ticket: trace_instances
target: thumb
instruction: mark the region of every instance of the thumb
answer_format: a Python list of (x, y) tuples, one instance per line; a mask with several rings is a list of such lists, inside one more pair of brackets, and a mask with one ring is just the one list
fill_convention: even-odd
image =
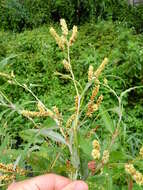
[(88, 190), (88, 187), (86, 183), (85, 182), (78, 180), (80, 181), (75, 181), (69, 184), (65, 187), (61, 190)]

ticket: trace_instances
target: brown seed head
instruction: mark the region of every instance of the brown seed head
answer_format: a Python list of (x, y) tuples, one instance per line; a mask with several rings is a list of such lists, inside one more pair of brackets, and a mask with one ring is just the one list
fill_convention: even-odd
[(78, 110), (79, 98), (79, 96), (75, 96), (75, 106), (76, 112)]
[(104, 164), (108, 164), (107, 163), (109, 160), (109, 151), (108, 150), (104, 150), (103, 154), (102, 161)]
[(97, 103), (96, 103), (98, 107), (99, 107), (103, 99), (103, 95), (100, 95), (98, 99), (97, 98)]
[(41, 112), (29, 111), (25, 110), (21, 111), (21, 114), (26, 117), (50, 117), (54, 119), (55, 117), (54, 113), (50, 110), (48, 108), (45, 112)]
[(63, 41), (59, 35), (58, 35), (53, 27), (51, 27), (50, 30), (51, 35), (55, 38), (57, 45), (58, 43), (59, 49), (60, 47), (63, 51), (64, 49), (64, 45)]
[(11, 175), (1, 175), (0, 177), (0, 181), (7, 181), (5, 182), (10, 181), (11, 181), (15, 179), (15, 175), (13, 174)]
[(125, 171), (131, 175), (136, 182), (137, 184), (142, 185), (143, 185), (143, 176), (140, 172), (136, 170), (132, 164), (125, 164)]
[(95, 159), (99, 159), (100, 157), (100, 151), (96, 149), (93, 149), (91, 154), (94, 160)]
[(94, 101), (95, 98), (99, 91), (100, 85), (98, 85), (94, 87), (92, 93), (90, 100), (93, 101)]
[(76, 39), (77, 37), (77, 26), (73, 26), (72, 36), (71, 37), (69, 41), (69, 45), (71, 46)]
[(88, 82), (90, 82), (93, 78), (93, 66), (91, 65), (89, 66), (88, 75)]
[(65, 19), (60, 19), (60, 23), (63, 35), (66, 36), (68, 35), (68, 29)]
[(86, 113), (86, 114), (88, 117), (92, 117), (93, 111), (94, 113), (94, 103), (91, 101), (89, 101), (88, 105), (88, 109)]
[(70, 69), (70, 65), (66, 59), (64, 59), (63, 62), (64, 68), (69, 72), (71, 68)]
[(103, 62), (101, 64), (96, 71), (95, 70), (94, 76), (98, 79), (99, 76), (103, 70), (105, 66), (108, 62), (108, 58), (104, 58)]
[(94, 150), (95, 149), (100, 150), (100, 145), (98, 141), (97, 140), (93, 140), (92, 145)]
[(74, 115), (71, 115), (69, 119), (67, 120), (66, 124), (66, 128), (69, 128), (71, 125), (76, 116), (76, 114), (72, 114)]

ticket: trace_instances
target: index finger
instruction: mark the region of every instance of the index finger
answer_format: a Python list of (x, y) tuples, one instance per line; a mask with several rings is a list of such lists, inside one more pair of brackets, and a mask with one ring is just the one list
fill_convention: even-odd
[(13, 184), (9, 186), (7, 190), (32, 190), (30, 189), (35, 190), (60, 190), (70, 183), (71, 183), (71, 180), (67, 178), (60, 176), (59, 176), (55, 174), (47, 174), (45, 175), (44, 175), (32, 178), (28, 180), (26, 180), (22, 182), (18, 182)]

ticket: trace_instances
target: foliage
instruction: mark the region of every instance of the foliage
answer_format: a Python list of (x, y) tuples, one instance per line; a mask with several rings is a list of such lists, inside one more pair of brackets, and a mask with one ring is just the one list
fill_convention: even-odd
[(142, 32), (143, 16), (143, 7), (141, 6), (132, 7), (127, 5), (127, 0), (121, 0), (123, 1), (117, 0), (91, 0), (87, 1), (79, 0), (78, 1), (72, 0), (66, 0), (68, 1), (60, 0), (55, 1), (51, 0), (45, 1), (47, 0), (24, 0), (26, 1), (18, 0), (0, 0), (0, 18), (1, 16), (0, 25), (2, 29), (7, 29), (15, 31), (23, 31), (26, 27), (31, 29), (40, 25), (48, 23), (52, 21), (59, 21), (60, 18), (64, 18), (68, 21), (68, 25), (72, 26), (74, 24), (82, 24), (88, 21), (97, 21), (101, 19), (125, 22), (130, 27), (134, 27), (137, 32)]
[(15, 31), (21, 31), (25, 28), (32, 28), (40, 25), (44, 23), (46, 23), (50, 21), (50, 3), (48, 3), (49, 1), (48, 2), (43, 0), (33, 0), (35, 1), (28, 0), (24, 1), (18, 0), (0, 0), (0, 14), (1, 20), (0, 22), (1, 28), (8, 29)]
[[(131, 8), (130, 6), (129, 8), (129, 12), (128, 16), (125, 17), (124, 21), (126, 21), (128, 26), (130, 27), (134, 27), (136, 29), (137, 33), (139, 33), (143, 32), (142, 26), (143, 24), (143, 5), (139, 5), (141, 6), (136, 6)], [(126, 14), (125, 12), (124, 14)]]
[[(64, 57), (62, 52), (58, 48), (51, 36), (49, 34), (49, 28), (45, 26), (31, 31), (26, 31), (20, 34), (16, 34), (0, 32), (0, 46), (2, 47), (0, 53), (1, 65), (0, 72), (8, 74), (0, 79), (1, 89), (1, 95), (0, 97), (1, 105), (0, 109), (1, 125), (0, 135), (1, 143), (0, 149), (1, 155), (0, 161), (6, 163), (15, 163), (20, 154), (20, 158), (18, 165), (23, 168), (27, 169), (28, 173), (25, 177), (38, 175), (47, 172), (55, 172), (63, 175), (67, 175), (67, 173), (74, 172), (74, 168), (69, 164), (70, 156), (64, 144), (61, 147), (59, 142), (56, 143), (48, 140), (55, 137), (59, 139), (55, 123), (49, 118), (29, 120), (20, 115), (21, 109), (31, 110), (35, 110), (35, 98), (31, 95), (31, 91), (46, 105), (50, 108), (56, 105), (64, 115), (64, 122), (74, 110), (74, 100), (75, 92), (71, 81), (64, 78), (60, 78), (56, 75), (52, 75), (57, 71), (67, 75), (66, 69), (61, 64)], [(92, 175), (86, 166), (91, 160), (92, 142), (95, 138), (100, 140), (102, 151), (107, 148), (117, 121), (119, 111), (118, 106), (118, 102), (111, 92), (107, 90), (101, 85), (101, 92), (104, 96), (104, 101), (99, 111), (98, 120), (93, 118), (86, 122), (81, 129), (79, 137), (81, 160), (81, 177), (87, 181), (92, 189), (96, 189), (96, 184), (107, 189), (126, 189), (129, 180), (124, 171), (124, 163), (132, 159), (138, 169), (142, 166), (142, 162), (139, 162), (135, 159), (142, 144), (142, 111), (142, 89), (135, 89), (125, 94), (122, 100), (122, 105), (124, 106), (119, 138), (115, 142), (112, 148), (109, 165), (110, 171), (107, 166), (103, 170), (103, 175)], [(143, 70), (142, 49), (142, 36), (135, 35), (134, 31), (130, 30), (118, 23), (106, 22), (101, 22), (96, 25), (90, 23), (80, 27), (78, 39), (71, 50), (71, 57), (74, 74), (83, 87), (87, 82), (87, 73), (89, 65), (93, 65), (97, 69), (104, 57), (110, 58), (106, 70), (102, 73), (101, 80), (102, 82), (106, 76), (109, 86), (116, 92), (118, 96), (126, 89), (135, 86), (142, 85)], [(12, 84), (13, 78), (13, 72), (17, 81), (17, 85)], [(140, 189), (138, 185), (134, 184), (134, 189)], [(89, 100), (90, 95), (86, 95), (85, 101)], [(36, 126), (40, 126), (40, 133)], [(18, 179), (23, 179), (19, 175)], [(43, 134), (48, 137), (43, 137)], [(54, 137), (52, 132), (54, 130)], [(127, 180), (125, 182), (125, 175)]]

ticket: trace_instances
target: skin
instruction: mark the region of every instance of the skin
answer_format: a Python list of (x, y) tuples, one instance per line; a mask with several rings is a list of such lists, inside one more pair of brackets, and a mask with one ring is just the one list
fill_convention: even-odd
[(26, 180), (19, 182), (13, 183), (9, 186), (7, 190), (88, 190), (88, 187), (86, 183), (82, 181), (79, 180), (75, 181), (71, 181), (70, 179), (60, 176), (53, 174), (47, 174), (45, 175), (44, 175), (32, 178), (28, 180)]

